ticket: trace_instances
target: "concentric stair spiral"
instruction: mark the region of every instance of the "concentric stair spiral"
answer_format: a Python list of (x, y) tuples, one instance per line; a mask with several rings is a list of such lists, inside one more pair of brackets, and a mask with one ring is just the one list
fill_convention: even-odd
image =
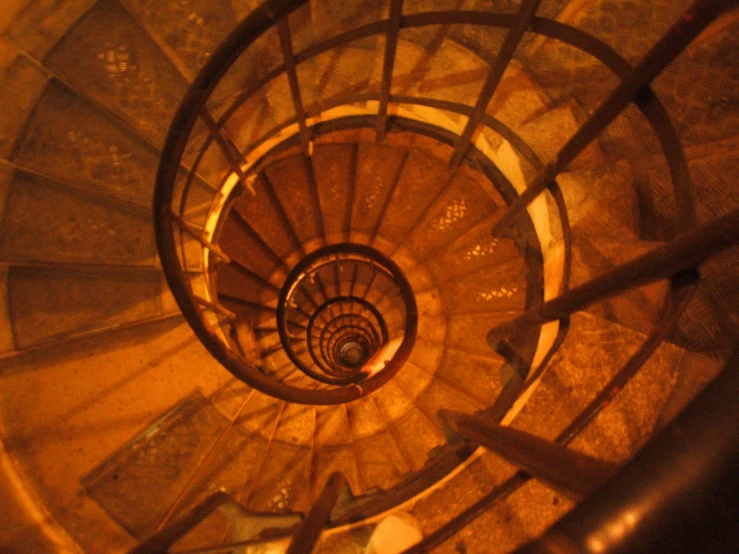
[[(514, 1), (335, 0), (11, 0), (0, 46), (0, 198), (0, 300), (0, 409), (0, 505), (13, 506), (0, 545), (37, 551), (139, 552), (286, 549), (293, 536), (319, 540), (316, 553), (373, 552), (387, 527), (408, 531), (407, 552), (506, 552), (536, 538), (635, 454), (725, 365), (739, 336), (739, 267), (735, 244), (736, 89), (736, 2), (566, 0)], [(495, 432), (508, 448), (495, 448)]]

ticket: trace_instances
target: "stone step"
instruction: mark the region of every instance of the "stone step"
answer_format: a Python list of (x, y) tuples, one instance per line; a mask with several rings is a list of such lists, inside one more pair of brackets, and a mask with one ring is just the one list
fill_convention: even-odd
[(274, 253), (273, 258), (284, 259), (290, 268), (299, 258), (289, 256), (301, 246), (286, 231), (284, 227), (284, 219), (281, 215), (277, 200), (271, 195), (270, 186), (261, 176), (252, 183), (255, 195), (245, 192), (234, 202), (233, 207), (270, 248)]
[(355, 176), (355, 165), (358, 153), (358, 146), (349, 143), (339, 144), (322, 144), (315, 147), (313, 155), (311, 159), (326, 237), (329, 243), (337, 243), (348, 239), (351, 224), (350, 217), (353, 200)]
[(304, 245), (311, 241), (321, 243), (324, 239), (324, 231), (323, 220), (318, 200), (312, 166), (309, 159), (301, 155), (295, 155), (268, 166), (265, 171), (266, 180), (274, 192), (276, 201), (275, 206), (279, 211), (284, 212), (286, 220), (283, 216), (283, 231), (295, 236), (299, 244)]
[(7, 278), (9, 315), (16, 347), (22, 349), (80, 334), (88, 333), (162, 315), (165, 311), (162, 286), (162, 280), (158, 271), (134, 268), (126, 270), (113, 266), (12, 266), (8, 269)]
[(42, 263), (68, 263), (154, 266), (157, 259), (149, 213), (126, 204), (114, 205), (110, 198), (86, 194), (85, 190), (75, 189), (31, 173), (0, 166), (1, 187), (8, 193), (5, 199), (6, 214), (3, 221), (0, 242), (0, 256), (3, 260)]
[(96, 0), (72, 0), (63, 4), (54, 3), (36, 2), (19, 12), (17, 17), (8, 28), (7, 33), (8, 37), (34, 58), (38, 60), (44, 59), (47, 55), (77, 21), (96, 4)]
[[(16, 142), (11, 161), (61, 180), (98, 190), (147, 208), (152, 198), (157, 162), (157, 154), (123, 129), (119, 121), (84, 100), (56, 81), (51, 80), (27, 122), (23, 133)], [(55, 125), (49, 125), (48, 121), (54, 121)]]
[[(24, 474), (34, 488), (41, 494), (44, 505), (85, 550), (108, 551), (131, 548), (134, 544), (132, 537), (110, 518), (91, 497), (80, 493), (80, 482), (87, 474), (196, 388), (212, 401), (218, 411), (230, 418), (238, 407), (238, 397), (214, 392), (232, 390), (233, 377), (215, 361), (194, 336), (187, 323), (179, 319), (152, 323), (144, 326), (120, 330), (60, 345), (52, 350), (35, 351), (3, 362), (2, 415), (4, 430)], [(171, 456), (160, 469), (166, 474), (177, 475), (181, 470), (177, 456)], [(191, 451), (201, 453), (197, 446), (198, 433), (194, 431), (182, 445), (191, 444)], [(158, 483), (157, 474), (147, 472), (152, 484)], [(148, 494), (152, 490), (139, 484), (133, 487)], [(98, 533), (85, 532), (94, 527)]]
[[(644, 340), (643, 334), (589, 314), (579, 312), (573, 315), (567, 339), (550, 364), (539, 386), (521, 412), (511, 425), (551, 441), (572, 420), (626, 362)], [(664, 342), (652, 355), (641, 370), (572, 443), (572, 448), (592, 456), (610, 461), (620, 462), (630, 459), (645, 443), (651, 435), (656, 421), (672, 390), (683, 349)]]
[[(0, 73), (2, 80), (0, 87), (0, 98), (7, 109), (3, 112), (2, 127), (3, 131), (0, 135), (0, 154), (4, 158), (10, 158), (15, 142), (22, 131), (26, 121), (44, 90), (47, 84), (47, 77), (42, 70), (27, 57), (23, 55), (11, 41), (4, 37), (0, 41), (0, 50), (2, 57), (0, 63)], [(23, 90), (23, 94), (18, 94), (18, 90)]]
[[(346, 405), (337, 407), (318, 408), (316, 415), (314, 443), (315, 447), (312, 460), (312, 476), (310, 486), (314, 498), (323, 488), (332, 472), (338, 471), (344, 476), (352, 492), (356, 496), (364, 493), (370, 486), (362, 457), (353, 436), (348, 414), (348, 407)], [(384, 462), (389, 456), (378, 453)]]
[(187, 89), (186, 81), (137, 21), (116, 0), (101, 0), (85, 13), (45, 57), (44, 64), (56, 74), (121, 117), (128, 123), (157, 144), (163, 144), (169, 124), (180, 101)]
[(361, 143), (358, 149), (352, 214), (351, 219), (351, 241), (361, 241), (361, 234), (368, 235), (371, 242), (373, 231), (378, 223), (389, 198), (401, 175), (407, 154), (403, 151), (378, 144), (366, 143)]
[(406, 246), (413, 254), (418, 261), (427, 260), (437, 251), (451, 242), (494, 212), (500, 205), (494, 196), (490, 185), (487, 191), (482, 182), (483, 176), (475, 176), (467, 172), (460, 172), (445, 189), (407, 239)]
[(406, 159), (398, 181), (389, 200), (389, 204), (380, 223), (378, 233), (385, 239), (396, 244), (401, 244), (411, 231), (413, 223), (418, 221), (433, 204), (437, 197), (453, 178), (454, 174), (448, 170), (445, 163), (422, 152), (411, 151)]
[(224, 40), (237, 21), (233, 8), (227, 0), (213, 2), (198, 0), (183, 3), (167, 4), (145, 0), (122, 0), (121, 5), (139, 22), (161, 49), (171, 60), (173, 65), (190, 81), (208, 60), (216, 47)]
[[(542, 160), (553, 160), (564, 145), (576, 132), (584, 122), (576, 117), (577, 108), (569, 103), (563, 106), (550, 107), (523, 124), (517, 130), (520, 137), (528, 143)], [(583, 169), (603, 166), (605, 161), (601, 150), (597, 141), (591, 143), (575, 158), (569, 166), (570, 169)]]

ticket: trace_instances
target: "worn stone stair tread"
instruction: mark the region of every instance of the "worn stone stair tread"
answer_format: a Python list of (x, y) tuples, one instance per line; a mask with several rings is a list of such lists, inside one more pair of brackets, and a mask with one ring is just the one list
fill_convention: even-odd
[(380, 235), (391, 242), (398, 244), (410, 233), (409, 224), (418, 220), (429, 208), (436, 196), (449, 181), (451, 173), (444, 162), (421, 152), (411, 150), (406, 159), (399, 179), (390, 199), (389, 205), (384, 215), (378, 231)]
[(6, 216), (2, 223), (2, 233), (0, 237), (0, 251), (4, 260), (10, 260), (57, 263), (95, 263), (150, 266), (155, 264), (157, 258), (149, 217), (129, 207), (113, 206), (101, 199), (88, 197), (78, 190), (71, 190), (57, 183), (24, 172), (0, 169), (0, 180), (7, 191), (5, 200)]
[[(79, 480), (95, 466), (196, 387), (209, 397), (232, 377), (207, 352), (184, 321), (178, 319), (158, 322), (82, 339), (56, 347), (53, 351), (41, 351), (27, 354), (24, 358), (3, 361), (2, 409), (5, 433), (13, 443), (24, 472), (39, 491), (44, 491), (43, 501), (69, 529), (98, 528), (99, 532), (86, 543), (101, 551), (132, 544), (130, 538), (119, 529), (90, 497), (78, 495)], [(233, 400), (224, 397), (215, 406), (229, 414)], [(44, 448), (31, 446), (43, 437)], [(47, 402), (49, 395), (57, 399), (52, 403)]]
[[(81, 480), (88, 494), (93, 498), (117, 521), (140, 540), (154, 533), (161, 520), (165, 518), (178, 499), (181, 491), (197, 474), (200, 465), (206, 461), (209, 453), (222, 433), (228, 428), (228, 420), (197, 390), (182, 400), (133, 440), (119, 449)], [(149, 476), (146, 486), (141, 486), (141, 475)]]
[(8, 303), (17, 348), (25, 348), (70, 335), (88, 332), (152, 317), (163, 313), (160, 297), (161, 278), (157, 273), (136, 271), (124, 272), (114, 267), (75, 267), (50, 265), (44, 268), (16, 266), (9, 268), (7, 280), (8, 292)]
[(282, 209), (287, 216), (290, 225), (297, 236), (301, 245), (313, 239), (323, 239), (322, 219), (319, 206), (317, 206), (310, 160), (302, 155), (295, 155), (265, 167), (265, 173), (274, 191)]
[[(229, 97), (230, 102), (223, 102), (228, 106), (230, 117), (224, 124), (224, 128), (228, 135), (234, 141), (235, 145), (243, 151), (252, 145), (256, 145), (265, 135), (268, 131), (279, 124), (278, 114), (272, 108), (264, 90), (260, 90), (251, 95), (237, 107), (233, 108), (231, 104), (237, 97)], [(214, 117), (218, 116), (220, 110), (214, 110)]]
[(354, 164), (357, 154), (357, 146), (353, 144), (340, 144), (320, 144), (316, 145), (311, 159), (323, 220), (324, 229), (329, 243), (337, 243), (346, 239), (348, 232), (347, 224), (349, 223), (347, 216), (351, 213), (351, 206), (354, 183)]
[[(568, 212), (568, 217), (575, 239), (581, 235), (598, 236), (614, 240), (635, 241), (643, 239), (640, 218), (640, 194), (634, 186), (634, 170), (626, 163), (618, 162), (614, 165), (582, 169), (570, 168), (557, 177)], [(609, 212), (619, 216), (611, 218), (603, 217), (603, 206), (608, 206)]]
[[(577, 344), (579, 348), (567, 348), (567, 344), (555, 355), (539, 386), (518, 416), (513, 421), (511, 425), (551, 441), (585, 406), (623, 365), (645, 340), (644, 334), (583, 312), (577, 312), (573, 317), (566, 342)], [(647, 440), (675, 382), (677, 365), (682, 357), (682, 349), (669, 343), (662, 343), (635, 377), (626, 386), (571, 444), (573, 449), (598, 458), (618, 462), (629, 459)], [(565, 352), (568, 359), (562, 359)]]
[(171, 6), (158, 3), (136, 0), (124, 0), (122, 3), (128, 12), (134, 16), (149, 33), (167, 55), (176, 58), (173, 63), (183, 68), (179, 71), (187, 70), (187, 76), (194, 76), (206, 61), (215, 48), (227, 35), (233, 25), (235, 18), (229, 2), (225, 0), (213, 2), (203, 0), (191, 2), (186, 5), (177, 5)]
[[(469, 553), (489, 553), (501, 554), (512, 551), (538, 536), (542, 530), (547, 528), (571, 509), (573, 505), (569, 500), (539, 482), (531, 481), (482, 514), (467, 527), (464, 533), (459, 535), (459, 541), (455, 544), (462, 544)], [(448, 541), (433, 552), (454, 553), (455, 541)]]
[(477, 179), (473, 180), (467, 172), (459, 172), (451, 183), (427, 212), (421, 223), (417, 225), (406, 241), (406, 247), (413, 252), (418, 260), (426, 260), (436, 251), (449, 243), (461, 234), (481, 221), (485, 217), (494, 212), (499, 205), (489, 192), (483, 189)]
[(278, 286), (283, 283), (286, 275), (284, 269), (280, 272), (276, 271), (283, 267), (281, 261), (277, 259), (266, 251), (262, 244), (248, 234), (233, 215), (226, 219), (219, 235), (219, 247), (230, 257), (242, 265)]
[(394, 439), (404, 458), (415, 471), (423, 467), (427, 459), (427, 453), (444, 442), (443, 434), (436, 424), (415, 406), (413, 397), (391, 380), (379, 391), (372, 396)]
[(482, 59), (463, 45), (452, 40), (445, 40), (432, 52), (410, 42), (414, 34), (419, 33), (418, 29), (401, 29), (397, 56), (403, 60), (396, 71), (397, 80), (393, 84), (392, 94), (430, 98), (455, 102), (472, 107), (481, 89), (489, 70), (488, 64)]
[[(442, 407), (438, 407), (433, 403), (439, 401), (443, 402), (445, 398), (451, 399), (450, 404), (458, 406), (458, 408), (448, 408), (458, 411), (463, 411), (467, 413), (472, 413), (490, 406), (490, 402), (484, 402), (479, 400), (473, 395), (459, 386), (458, 377), (462, 370), (458, 370), (457, 375), (454, 379), (449, 378), (437, 369), (436, 373), (433, 375), (433, 379), (419, 401), (425, 405), (428, 413), (435, 416)], [(438, 400), (430, 400), (426, 397), (433, 397), (436, 396)]]
[[(659, 319), (668, 290), (667, 281), (659, 281), (652, 284), (637, 288), (586, 308), (587, 312), (644, 333), (649, 333)], [(574, 287), (603, 274), (613, 267), (624, 263), (655, 248), (660, 244), (648, 241), (635, 241), (627, 244), (616, 240), (595, 242), (594, 237), (578, 235), (573, 241), (572, 275), (571, 286)]]
[(346, 409), (350, 434), (355, 446), (356, 456), (368, 489), (377, 488), (387, 490), (397, 483), (400, 477), (406, 474), (410, 469), (399, 448), (385, 417), (382, 413), (372, 396), (349, 404)]
[(496, 357), (486, 339), (487, 330), (507, 321), (519, 315), (518, 311), (501, 311), (482, 313), (465, 313), (455, 314), (449, 317), (446, 346), (471, 354)]
[(229, 264), (221, 264), (218, 268), (218, 287), (219, 293), (266, 305), (276, 305), (277, 298), (279, 294), (279, 290), (270, 286), (257, 276), (250, 275), (236, 267), (236, 268)]
[(309, 488), (310, 478), (310, 463), (315, 420), (315, 407), (280, 402), (280, 408), (276, 419), (269, 429), (269, 445), (261, 460), (257, 470), (249, 484), (248, 502), (247, 507), (255, 511), (306, 511), (310, 502), (310, 492)]
[[(371, 22), (382, 15), (384, 6), (382, 0), (373, 0), (363, 3), (360, 8), (347, 3), (337, 4), (329, 0), (317, 0), (311, 3), (310, 19), (311, 31), (311, 37), (313, 41), (345, 31)], [(373, 41), (367, 41), (369, 47)]]
[[(44, 63), (57, 74), (114, 112), (121, 115), (126, 121), (159, 144), (164, 142), (166, 129), (187, 87), (187, 83), (139, 24), (114, 0), (101, 0), (72, 26), (45, 58)], [(100, 37), (105, 37), (102, 46)]]
[(66, 34), (67, 30), (95, 4), (95, 0), (71, 0), (62, 4), (54, 3), (35, 2), (32, 9), (21, 10), (17, 18), (8, 29), (8, 36), (36, 59), (43, 59), (46, 55), (59, 41)]
[(426, 261), (425, 265), (432, 276), (436, 285), (439, 286), (453, 279), (460, 278), (482, 269), (492, 270), (496, 265), (521, 256), (519, 249), (513, 240), (493, 237), (491, 231), (496, 219), (493, 217), (470, 229), (441, 251), (436, 253)]
[(237, 210), (243, 218), (270, 247), (278, 257), (284, 260), (292, 258), (288, 257), (298, 247), (281, 229), (282, 223), (278, 209), (271, 200), (266, 187), (268, 186), (262, 178), (257, 178), (252, 184), (255, 191), (255, 195), (245, 192), (233, 203), (233, 209)]
[(507, 261), (496, 264), (493, 271), (482, 269), (447, 283), (438, 289), (442, 303), (450, 314), (461, 313), (488, 313), (494, 310), (510, 312), (523, 311), (526, 300), (526, 290), (525, 285), (527, 276), (530, 269), (526, 266), (521, 258), (513, 258)]
[(298, 66), (298, 79), (300, 83), (303, 103), (309, 113), (320, 110), (333, 99), (349, 93), (360, 95), (379, 92), (379, 83), (368, 69), (373, 67), (376, 63), (375, 52), (361, 46), (367, 45), (367, 39), (371, 40), (375, 37), (368, 37), (318, 55), (303, 63)]
[(549, 98), (538, 83), (530, 76), (519, 60), (514, 59), (504, 72), (501, 80), (491, 100), (486, 109), (486, 113), (495, 117), (515, 132), (528, 122), (549, 109)]
[(436, 373), (436, 378), (441, 380), (448, 385), (452, 385), (472, 400), (483, 406), (491, 406), (499, 394), (504, 384), (500, 370), (505, 362), (491, 351), (489, 355), (485, 356), (470, 354), (447, 346)]
[(236, 425), (240, 427), (245, 434), (258, 433), (262, 435), (265, 439), (269, 439), (271, 435), (271, 430), (277, 420), (278, 415), (281, 413), (283, 401), (269, 396), (263, 393), (256, 391), (253, 397), (249, 399), (236, 420)]
[[(44, 90), (47, 84), (47, 77), (38, 66), (17, 50), (12, 42), (3, 36), (0, 40), (0, 51), (2, 55), (0, 63), (0, 74), (3, 80), (0, 86), (0, 99), (5, 107), (3, 115), (2, 126), (3, 131), (0, 135), (0, 155), (7, 159), (12, 152), (14, 143), (21, 132), (29, 115), (33, 110)], [(23, 90), (25, 94), (17, 94), (18, 90)]]
[(339, 471), (345, 477), (353, 495), (357, 496), (361, 494), (368, 488), (366, 478), (360, 462), (351, 432), (346, 407), (338, 406), (329, 408), (317, 409), (315, 426), (314, 449), (312, 464), (313, 475), (310, 486), (313, 498), (321, 491), (332, 472)]
[(253, 511), (264, 512), (280, 512), (289, 511), (306, 512), (310, 505), (310, 489), (304, 485), (310, 482), (311, 459), (309, 447), (277, 442), (272, 442), (266, 456), (265, 462), (258, 475), (253, 493), (247, 507)]
[[(428, 536), (439, 528), (449, 520), (449, 513), (459, 513), (490, 491), (503, 480), (500, 473), (491, 473), (480, 459), (471, 463), (466, 470), (456, 478), (434, 488), (430, 494), (416, 502), (411, 512), (421, 524), (424, 535)], [(491, 531), (497, 540), (510, 547), (516, 532), (514, 516), (505, 501), (497, 504), (485, 514), (496, 513), (500, 523)], [(449, 541), (437, 548), (433, 552), (455, 552), (455, 544), (461, 541), (467, 543), (468, 531), (463, 531), (458, 537), (457, 541)], [(501, 544), (490, 542), (489, 548), (499, 548)]]
[(352, 241), (359, 242), (358, 238), (364, 233), (369, 234), (378, 220), (387, 198), (401, 173), (407, 153), (401, 150), (373, 143), (359, 143), (355, 179), (354, 200), (351, 219), (352, 227)]
[[(47, 173), (53, 177), (87, 186), (93, 189), (99, 188), (112, 195), (145, 207), (151, 203), (150, 183), (154, 182), (157, 160), (155, 153), (125, 131), (119, 123), (83, 100), (55, 81), (51, 81), (28, 120), (23, 134), (17, 141), (11, 160), (21, 165)], [(56, 125), (48, 125), (48, 121), (55, 121)]]
[(532, 79), (536, 81), (543, 97), (551, 104), (569, 102), (573, 97), (586, 102), (590, 109), (600, 104), (619, 83), (618, 78), (603, 64), (593, 57), (588, 56), (575, 58), (576, 49), (567, 43), (542, 37), (537, 37), (521, 51), (527, 54), (518, 57), (519, 62)]
[(275, 309), (269, 306), (259, 305), (252, 305), (246, 304), (235, 298), (227, 298), (221, 294), (219, 301), (222, 305), (234, 313), (240, 318), (249, 323), (253, 328), (264, 324), (274, 319)]

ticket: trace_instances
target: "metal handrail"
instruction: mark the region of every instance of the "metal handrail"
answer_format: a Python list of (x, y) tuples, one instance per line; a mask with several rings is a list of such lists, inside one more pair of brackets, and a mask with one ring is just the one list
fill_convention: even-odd
[(715, 553), (734, 553), (739, 540), (739, 528), (736, 523), (739, 512), (739, 495), (735, 494), (739, 486), (739, 427), (735, 424), (739, 416), (739, 350), (737, 350), (714, 381), (667, 427), (660, 432), (641, 452), (601, 489), (580, 504), (535, 542), (518, 550), (518, 554), (551, 554), (555, 552), (578, 554), (611, 554), (631, 552)]
[[(194, 117), (201, 117), (206, 123), (211, 133), (204, 143), (201, 149), (201, 152), (193, 165), (193, 170), (190, 176), (192, 176), (196, 171), (203, 153), (208, 147), (211, 140), (215, 140), (221, 144), (232, 164), (238, 166), (238, 160), (234, 159), (233, 145), (227, 145), (224, 137), (220, 132), (228, 113), (232, 113), (238, 103), (234, 103), (231, 108), (227, 109), (223, 116), (220, 117), (218, 121), (213, 121), (208, 112), (204, 110), (204, 104), (207, 97), (202, 91), (209, 87), (202, 85), (206, 80), (199, 76), (199, 80), (196, 84), (199, 88), (201, 92), (196, 98), (192, 98), (188, 100), (196, 100), (192, 103), (193, 107), (191, 114), (198, 114)], [(226, 55), (214, 55), (212, 60), (204, 69), (202, 74), (208, 73), (208, 68), (215, 68), (215, 59), (221, 60), (218, 62), (221, 63), (226, 59), (232, 62), (236, 59), (231, 49), (231, 53)], [(182, 212), (185, 205), (185, 198), (191, 184), (191, 180), (188, 176), (188, 179), (180, 201), (180, 212)], [(245, 377), (245, 373), (253, 373), (248, 370), (248, 368), (242, 367), (237, 370), (237, 375), (243, 378)], [(298, 53), (295, 57), (295, 61), (298, 63), (305, 60), (305, 56)], [(273, 18), (279, 20), (282, 16), (278, 16), (278, 11), (270, 9), (269, 11), (273, 16)], [(184, 110), (182, 109), (178, 112), (178, 116), (175, 121), (179, 119), (185, 119), (183, 115)], [(206, 325), (206, 329), (198, 333), (202, 340), (202, 334), (207, 334), (208, 330)], [(174, 296), (178, 299), (178, 303), (185, 299), (182, 298), (183, 294), (177, 295)], [(172, 128), (179, 127), (183, 127), (188, 126), (184, 123), (180, 123), (180, 125), (175, 124)], [(203, 238), (200, 244), (211, 244), (210, 242)], [(285, 71), (290, 71), (287, 63), (282, 69)], [(163, 166), (168, 148), (165, 146), (165, 156), (163, 156)], [(233, 47), (233, 42), (229, 40), (225, 42)], [(158, 230), (165, 227), (163, 223), (158, 226)], [(190, 120), (189, 124), (190, 130), (194, 122)], [(175, 140), (171, 140), (167, 144), (168, 147)], [(160, 240), (159, 244), (166, 242), (166, 240)], [(183, 150), (184, 152), (184, 145), (178, 145)], [(241, 44), (241, 50), (245, 48), (244, 44)], [(314, 49), (314, 55), (317, 55), (318, 51)], [(242, 95), (242, 101), (246, 99), (246, 96)], [(161, 214), (163, 210), (159, 209), (157, 213)], [(293, 10), (296, 6), (294, 5), (289, 8)], [(243, 160), (243, 153), (239, 158)], [(164, 267), (173, 267), (168, 264)], [(209, 83), (211, 90), (212, 88), (212, 83)], [(376, 27), (374, 31), (380, 31)], [(233, 34), (239, 34), (236, 30)], [(187, 104), (187, 98), (183, 105)], [(162, 202), (157, 202), (158, 203), (161, 207)], [(183, 248), (185, 244), (181, 244), (181, 248)], [(343, 38), (349, 39), (350, 37), (347, 36)], [(286, 3), (281, 4), (284, 7)], [(199, 104), (198, 106), (194, 106), (194, 104)], [(175, 281), (173, 278), (169, 281)], [(254, 381), (250, 384), (256, 384)], [(173, 138), (171, 134), (169, 138)], [(180, 216), (172, 216), (176, 218)], [(160, 217), (158, 221), (162, 221)], [(157, 234), (161, 236), (161, 232)], [(187, 314), (187, 310), (183, 310)], [(229, 364), (224, 364), (228, 367)], [(183, 282), (181, 278), (180, 283)], [(194, 97), (197, 95), (191, 95)], [(196, 334), (198, 331), (196, 328)]]
[[(665, 339), (678, 322), (679, 318), (695, 290), (695, 281), (679, 279), (673, 281), (670, 294), (660, 321), (639, 349), (588, 404), (578, 416), (555, 438), (554, 443), (565, 446), (571, 442), (613, 399), (637, 373), (650, 356)], [(407, 550), (404, 554), (422, 554), (443, 543), (493, 506), (520, 488), (530, 480), (531, 476), (524, 471), (519, 471), (433, 533), (424, 538), (421, 542)]]
[[(628, 65), (620, 59), (618, 55), (603, 44), (576, 29), (539, 18), (533, 17), (530, 24), (534, 32), (538, 30), (550, 36), (560, 36), (568, 41), (591, 50), (609, 67), (623, 74)], [(512, 25), (518, 20), (509, 14), (498, 14), (459, 11), (418, 14), (403, 17), (402, 24), (403, 28), (436, 23), (440, 21), (447, 22), (472, 22), (491, 25), (508, 26)], [(310, 47), (303, 52), (295, 54), (295, 62), (300, 63), (331, 47), (335, 47), (361, 36), (378, 33), (386, 26), (392, 23), (388, 21), (379, 26), (372, 24), (340, 35), (340, 42), (334, 37)], [(214, 122), (206, 117), (209, 127), (216, 130), (221, 128), (229, 116), (249, 95), (244, 94), (228, 108), (218, 121)], [(668, 127), (667, 132), (657, 133), (661, 136), (667, 136), (663, 143), (674, 142), (671, 137), (674, 133)], [(288, 70), (285, 64), (266, 77), (272, 78)], [(223, 140), (223, 136), (216, 135), (207, 138), (200, 153), (204, 152), (212, 138)], [(569, 271), (570, 258), (566, 255), (565, 270)], [(558, 201), (562, 219), (566, 219), (566, 212), (562, 211)], [(489, 123), (489, 117), (483, 117), (483, 124)], [(266, 79), (259, 82), (260, 87), (267, 83)], [(193, 167), (193, 175), (197, 168), (198, 160)], [(277, 18), (278, 11), (269, 10)], [(680, 173), (673, 168), (673, 175)], [(676, 157), (668, 155), (668, 161)], [(567, 240), (565, 239), (566, 247), (570, 247)], [(234, 160), (237, 166), (240, 160)], [(198, 114), (202, 116), (202, 109)], [(283, 2), (282, 6), (289, 4)], [(507, 133), (508, 137), (513, 133)], [(235, 57), (231, 56), (232, 62)], [(496, 125), (498, 129), (502, 126)], [(240, 159), (244, 158), (243, 153)]]
[[(286, 17), (306, 0), (269, 0), (239, 25), (216, 51), (196, 79), (177, 112), (165, 145), (158, 173), (154, 207), (158, 245), (169, 284), (180, 307), (199, 338), (219, 361), (242, 380), (263, 391), (296, 402), (323, 404), (346, 402), (357, 398), (367, 392), (355, 386), (325, 391), (307, 391), (272, 381), (229, 350), (228, 345), (217, 339), (197, 307), (200, 302), (191, 288), (189, 275), (179, 265), (173, 230), (178, 218), (183, 219), (186, 198), (201, 160), (212, 141), (219, 142), (225, 150), (235, 173), (247, 179), (250, 171), (242, 169), (248, 154), (288, 125), (298, 123), (302, 146), (319, 127), (308, 125), (306, 119), (328, 108), (323, 106), (314, 110), (302, 106), (295, 77), (296, 65), (318, 54), (362, 37), (384, 32), (397, 34), (399, 29), (442, 23), (471, 23), (512, 28), (523, 21), (511, 14), (496, 14), (468, 11), (433, 12), (402, 16), (402, 2), (394, 1), (397, 15), (330, 38), (295, 54), (285, 37)], [(592, 54), (625, 81), (620, 90), (631, 92), (619, 96), (619, 106), (626, 96), (642, 111), (657, 133), (671, 169), (679, 213), (688, 214), (686, 221), (693, 221), (686, 162), (681, 147), (664, 108), (649, 89), (650, 71), (654, 70), (646, 60), (635, 72), (637, 77), (630, 80), (631, 67), (605, 44), (575, 28), (527, 13), (528, 30), (557, 38), (582, 48)], [(287, 73), (297, 116), (267, 132), (243, 152), (238, 151), (221, 132), (230, 114), (271, 79)], [(276, 25), (282, 29), (281, 39), (286, 61), (238, 98), (217, 120), (213, 120), (205, 108), (205, 103), (216, 85), (242, 52), (266, 30)], [(179, 164), (191, 132), (198, 117), (207, 122), (210, 132), (198, 154), (181, 195), (179, 213), (172, 212), (173, 189)], [(415, 104), (448, 109), (470, 116), (474, 115), (471, 107), (429, 99), (394, 96), (389, 94), (391, 73), (383, 81), (383, 96), (363, 95), (364, 99), (379, 99), (383, 105), (374, 122), (379, 134), (383, 134), (389, 125), (401, 119), (387, 116), (387, 104)], [(536, 186), (515, 204), (506, 221), (529, 200), (546, 188), (555, 191), (554, 197), (563, 223), (566, 257), (563, 293), (569, 278), (571, 239), (563, 201), (552, 184), (564, 162), (560, 159), (558, 164), (543, 167)], [(687, 14), (699, 23), (689, 22), (684, 25), (694, 30), (737, 2), (722, 3), (705, 0), (696, 2)], [(501, 133), (530, 163), (535, 164), (522, 141), (495, 119), (483, 114), (477, 122)], [(563, 313), (552, 311), (550, 305), (528, 313), (545, 314), (538, 319), (529, 317), (528, 324), (518, 330), (536, 327), (546, 320), (567, 318)], [(511, 185), (500, 172), (493, 169), (491, 178), (499, 187), (511, 189)], [(355, 96), (335, 100), (334, 105), (355, 101)], [(201, 245), (213, 245), (206, 236), (201, 236)], [(471, 144), (469, 158), (479, 155)], [(639, 79), (642, 71), (647, 71), (647, 79)], [(546, 356), (547, 361), (555, 351), (556, 346)], [(695, 267), (696, 260), (682, 269)], [(407, 357), (411, 351), (407, 349), (401, 354)], [(499, 332), (496, 336), (510, 336)]]

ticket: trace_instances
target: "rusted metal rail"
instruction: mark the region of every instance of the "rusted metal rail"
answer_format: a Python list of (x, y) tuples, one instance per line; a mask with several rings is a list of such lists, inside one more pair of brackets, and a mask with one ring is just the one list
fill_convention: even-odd
[(387, 24), (381, 86), (376, 127), (376, 133), (379, 138), (383, 138), (387, 130), (387, 117), (388, 105), (391, 89), (392, 77), (399, 33), (401, 16), (403, 8), (403, 0), (391, 0), (389, 10), (389, 17)]
[[(675, 326), (683, 310), (692, 296), (696, 285), (690, 280), (673, 281), (664, 313), (653, 331), (639, 349), (616, 375), (605, 385), (601, 391), (585, 408), (555, 439), (554, 444), (567, 445), (601, 412), (636, 374), (658, 346), (662, 343)], [(526, 471), (519, 471), (471, 506), (453, 518), (449, 522), (408, 550), (403, 554), (421, 554), (429, 551), (447, 540), (495, 505), (517, 490), (532, 478)]]
[(481, 121), (489, 103), (493, 96), (502, 78), (504, 71), (508, 66), (541, 0), (523, 0), (520, 4), (513, 24), (509, 29), (479, 94), (473, 110), (457, 143), (453, 154), (449, 163), (450, 167), (455, 168), (460, 164), (466, 153), (473, 135)]
[(582, 497), (589, 494), (601, 486), (612, 477), (616, 469), (616, 465), (578, 453), (559, 444), (552, 443), (514, 428), (487, 422), (479, 417), (443, 410), (439, 414), (440, 419), (464, 438), (472, 441), (498, 454), (533, 477), (545, 481), (568, 496)]
[(661, 432), (605, 486), (580, 504), (537, 541), (518, 550), (518, 554), (551, 554), (561, 552), (576, 554), (611, 554), (631, 552), (726, 553), (735, 552), (739, 541), (739, 527), (736, 523), (739, 512), (739, 470), (739, 427), (735, 424), (739, 417), (739, 350), (737, 350), (719, 375), (676, 420)]
[(286, 554), (311, 554), (317, 541), (330, 519), (331, 512), (337, 500), (342, 489), (346, 484), (344, 477), (339, 473), (332, 473), (328, 479), (322, 491), (297, 529)]
[(597, 302), (611, 297), (630, 289), (664, 279), (669, 279), (683, 272), (691, 272), (707, 259), (719, 252), (739, 242), (739, 208), (690, 232), (679, 236), (669, 243), (640, 256), (582, 285), (490, 330), (487, 336), (488, 341), (493, 347), (496, 342), (547, 322), (564, 318)]

